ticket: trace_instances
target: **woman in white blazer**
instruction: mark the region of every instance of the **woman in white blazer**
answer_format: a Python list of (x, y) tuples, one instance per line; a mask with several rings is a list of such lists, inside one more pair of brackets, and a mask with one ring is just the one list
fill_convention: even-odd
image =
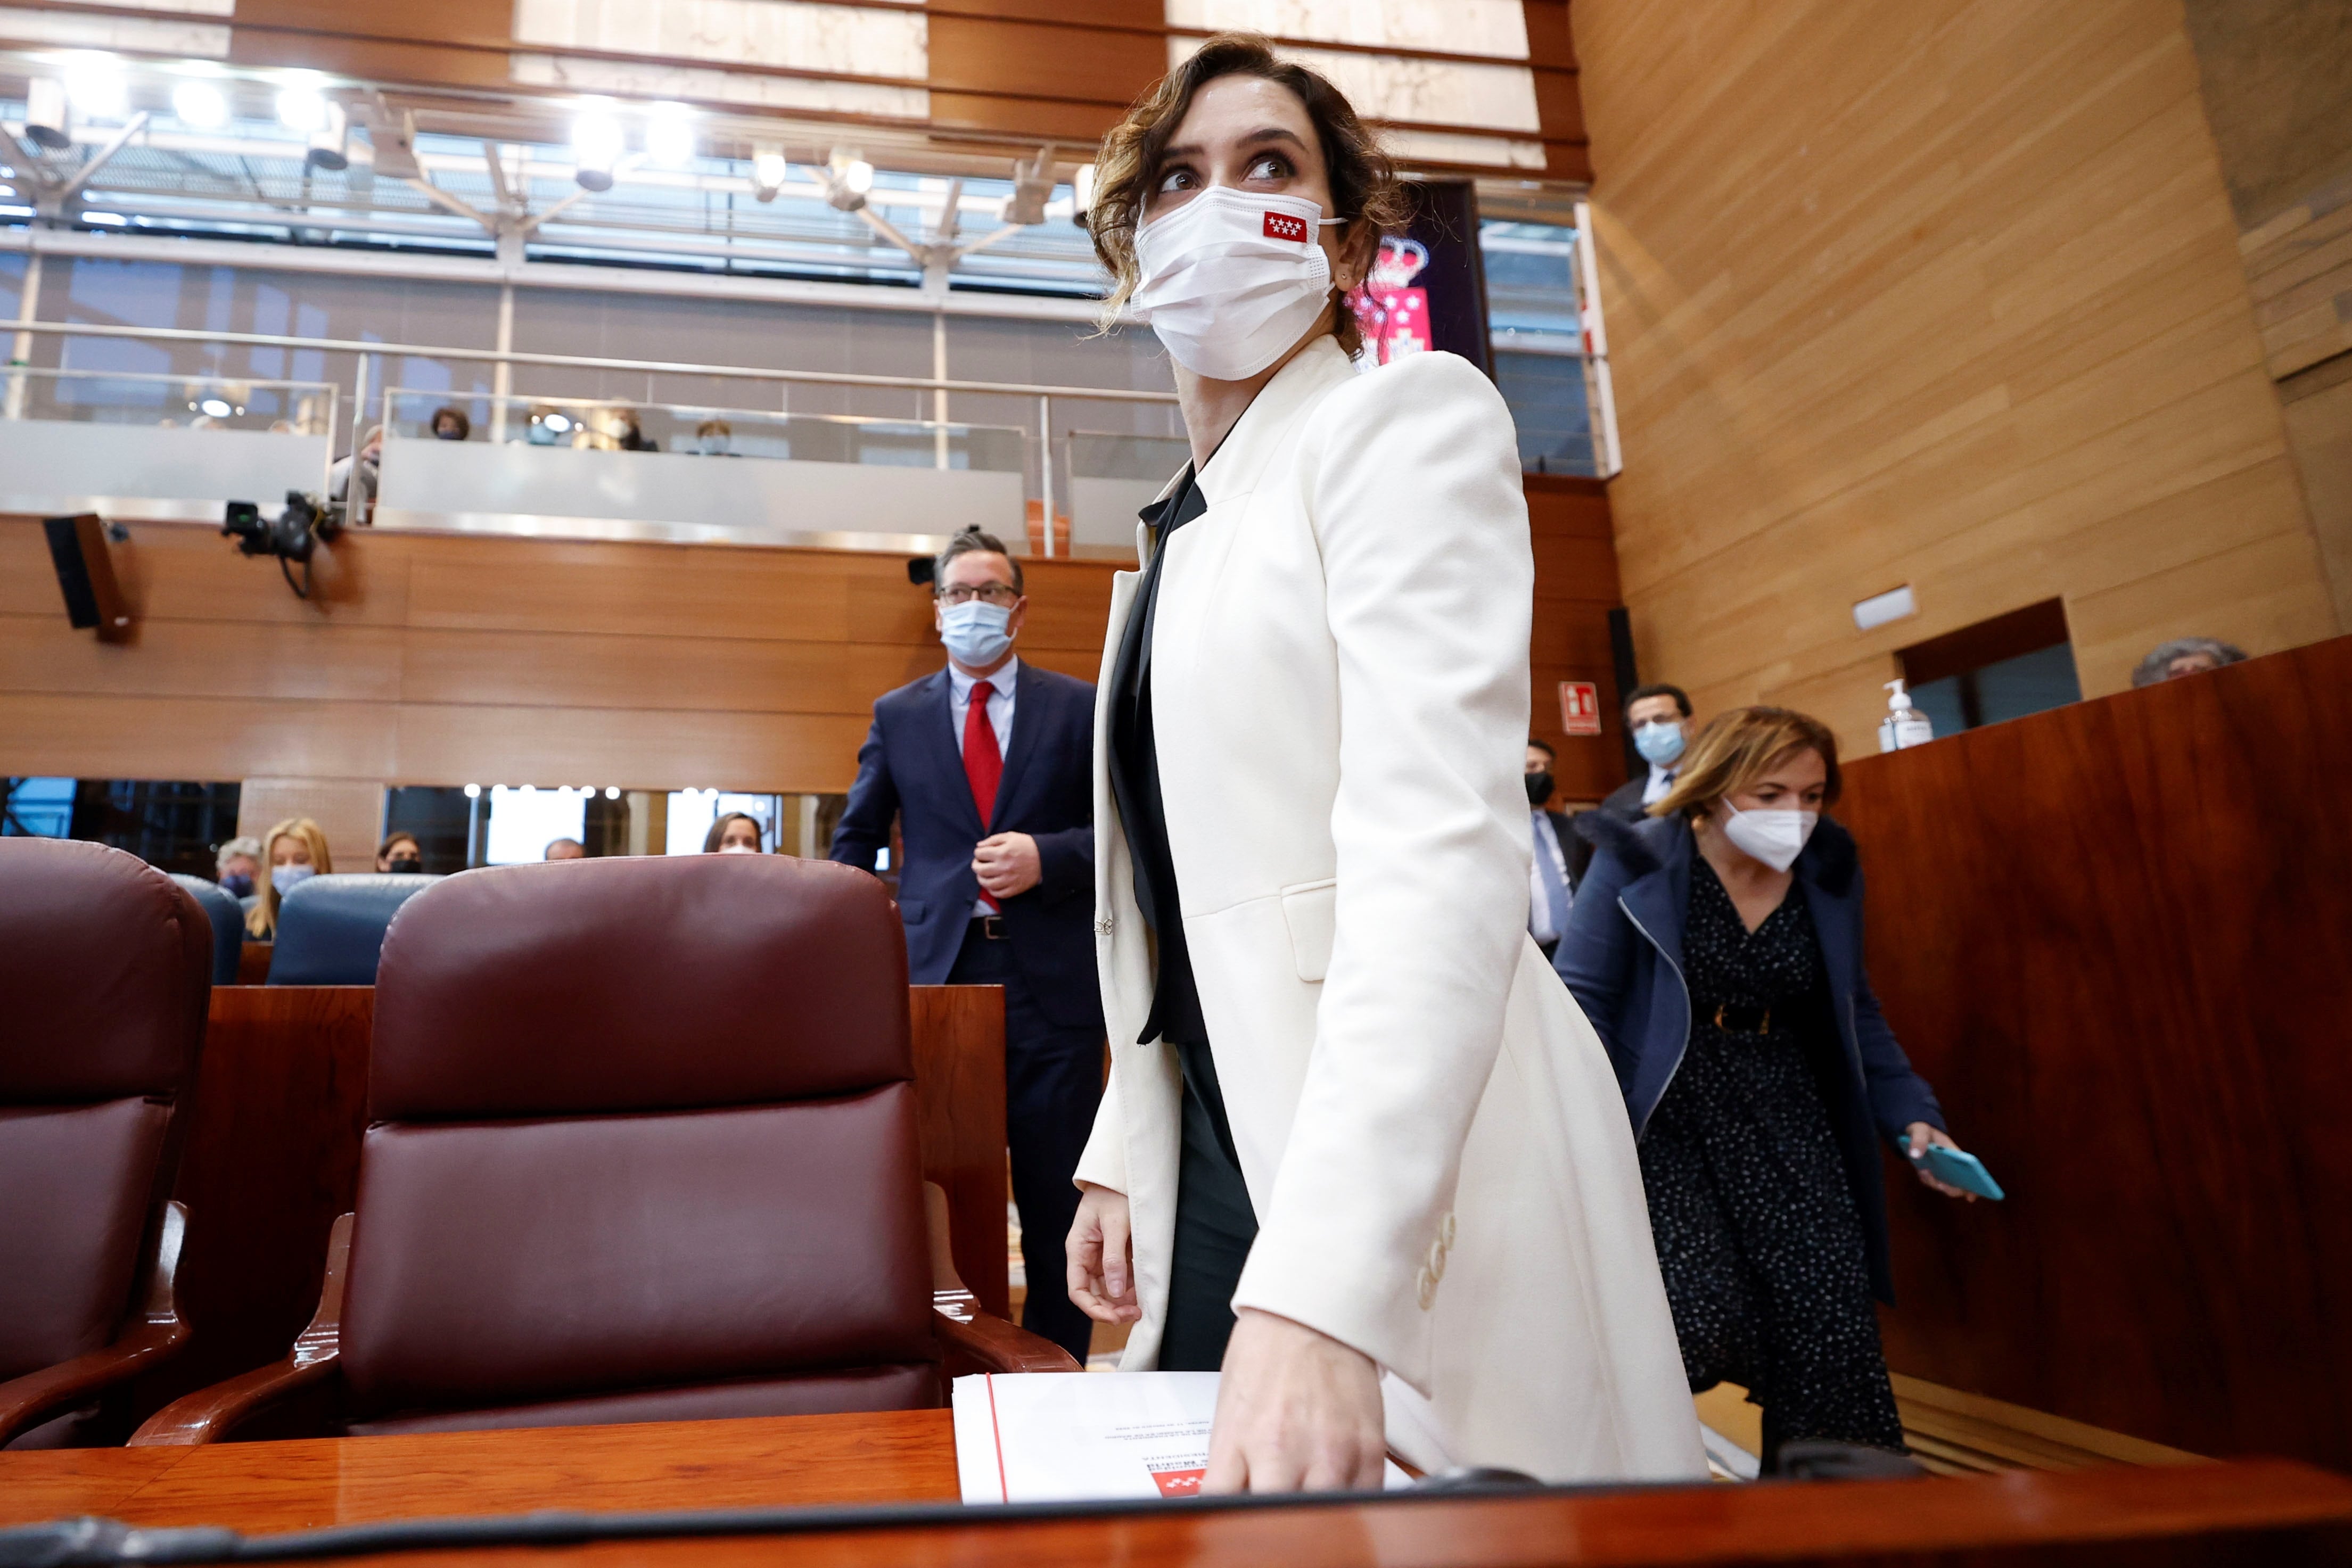
[(1071, 1297), (1099, 1321), (1132, 1322), (1124, 1367), (1223, 1367), (1206, 1486), (1218, 1490), (1378, 1486), (1383, 1444), (1426, 1469), (1499, 1464), (1549, 1479), (1703, 1477), (1706, 1466), (1649, 1230), (1633, 1137), (1602, 1048), (1525, 932), (1529, 841), (1519, 766), (1528, 726), (1532, 559), (1512, 421), (1492, 383), (1459, 357), (1429, 353), (1360, 375), (1353, 320), (1336, 298), (1359, 280), (1402, 204), (1392, 173), (1339, 92), (1252, 39), (1216, 38), (1150, 92), (1104, 143), (1091, 220), (1101, 257), (1171, 350), (1194, 461), (1147, 514), (1143, 570), (1117, 578), (1097, 711), (1097, 952), (1113, 1068), (1078, 1178), (1084, 1196), (1069, 1244)]

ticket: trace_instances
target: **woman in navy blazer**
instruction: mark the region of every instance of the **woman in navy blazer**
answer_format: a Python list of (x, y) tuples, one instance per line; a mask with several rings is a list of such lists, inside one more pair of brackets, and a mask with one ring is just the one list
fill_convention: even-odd
[(1639, 823), (1587, 812), (1577, 826), (1596, 847), (1554, 964), (1610, 1051), (1636, 1134), (1659, 1255), (1693, 1391), (1733, 1381), (1763, 1406), (1767, 1468), (1788, 1440), (1819, 1438), (1904, 1448), (1870, 1297), (1893, 1301), (1878, 1136), (1917, 1158), (1930, 1141), (1952, 1148), (1934, 1092), (1911, 1067), (1882, 1015), (1863, 963), (1863, 880), (1852, 836), (1821, 813), (1839, 793), (1835, 738), (1816, 720), (1779, 708), (1751, 707), (1721, 715), (1690, 747), (1675, 789)]

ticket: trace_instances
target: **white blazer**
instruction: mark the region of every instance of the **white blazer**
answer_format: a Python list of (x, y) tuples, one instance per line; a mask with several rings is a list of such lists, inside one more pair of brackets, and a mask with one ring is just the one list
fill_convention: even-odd
[[(1167, 829), (1198, 991), (1240, 1163), (1260, 1227), (1234, 1302), (1289, 1317), (1360, 1349), (1381, 1366), (1391, 1446), (1423, 1469), (1502, 1464), (1549, 1479), (1703, 1477), (1706, 1464), (1652, 1241), (1635, 1150), (1619, 1087), (1597, 1038), (1525, 931), (1531, 842), (1520, 776), (1528, 726), (1532, 558), (1513, 423), (1493, 384), (1459, 357), (1426, 353), (1362, 375), (1328, 338), (1299, 352), (1263, 390), (1198, 477), (1208, 510), (1171, 537), (1155, 623), (1152, 705)], [(1096, 709), (1097, 945), (1113, 1069), (1078, 1177), (1128, 1196), (1140, 1307), (1123, 1366), (1153, 1367), (1167, 1306), (1179, 1170), (1181, 1074), (1172, 1046), (1135, 1043), (1153, 995), (1153, 959), (1108, 776), (1108, 701)], [(1116, 578), (1102, 674), (1105, 691), (1140, 573)]]

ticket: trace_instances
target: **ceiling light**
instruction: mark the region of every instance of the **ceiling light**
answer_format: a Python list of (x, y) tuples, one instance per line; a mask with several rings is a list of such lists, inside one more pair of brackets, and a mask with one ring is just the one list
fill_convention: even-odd
[(863, 196), (872, 189), (875, 173), (874, 167), (855, 150), (836, 148), (830, 154), (829, 166), (835, 179), (851, 192)]
[(185, 124), (197, 129), (213, 130), (226, 125), (229, 118), (229, 107), (226, 97), (216, 86), (205, 81), (190, 80), (181, 82), (173, 89), (171, 100), (173, 115)]
[(110, 56), (89, 55), (77, 57), (65, 68), (64, 90), (75, 112), (98, 120), (120, 120), (128, 113), (128, 84), (120, 64)]
[(622, 792), (618, 787), (607, 787), (604, 793), (608, 800), (616, 800), (620, 799)]
[(761, 203), (773, 202), (789, 174), (789, 165), (782, 150), (772, 146), (756, 147), (752, 162), (752, 183), (754, 197)]
[(99, 225), (120, 226), (127, 225), (129, 221), (124, 215), (110, 212), (97, 211), (86, 211), (81, 214), (81, 219), (84, 223)]
[(341, 172), (349, 167), (349, 131), (347, 111), (341, 104), (328, 99), (324, 104), (324, 121), (308, 134), (305, 160), (310, 166), (327, 172)]
[(531, 795), (537, 792), (535, 785), (526, 784), (520, 787), (520, 793), (526, 795)]
[(62, 151), (70, 145), (70, 110), (64, 82), (55, 78), (34, 78), (28, 83), (25, 136), (38, 146), (50, 151)]
[(328, 119), (328, 100), (316, 87), (306, 84), (296, 84), (282, 89), (277, 98), (277, 110), (279, 120), (288, 129), (306, 135), (324, 128)]
[(481, 793), (481, 787), (477, 783), (468, 783), (464, 788), (464, 795), (469, 799), (478, 799)]
[(679, 103), (658, 103), (653, 106), (647, 118), (645, 140), (646, 153), (655, 163), (674, 166), (690, 163), (697, 152), (697, 138), (692, 110)]
[(207, 398), (201, 402), (200, 407), (203, 413), (215, 418), (226, 418), (232, 413), (232, 405), (226, 401), (218, 398)]
[(575, 181), (583, 188), (594, 193), (607, 191), (613, 187), (614, 169), (625, 148), (625, 132), (619, 120), (608, 108), (598, 106), (587, 109), (574, 120), (572, 140), (575, 160)]
[(572, 428), (572, 421), (566, 416), (559, 413), (551, 413), (543, 416), (541, 423), (545, 428), (558, 434), (564, 434)]
[(1004, 224), (1025, 226), (1040, 225), (1045, 221), (1045, 206), (1052, 197), (1054, 187), (1049, 148), (1041, 148), (1033, 162), (1013, 162), (1014, 189), (1003, 204), (1000, 220)]

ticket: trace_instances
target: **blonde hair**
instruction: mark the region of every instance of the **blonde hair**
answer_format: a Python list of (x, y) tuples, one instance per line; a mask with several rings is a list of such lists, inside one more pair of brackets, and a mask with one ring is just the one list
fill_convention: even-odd
[[(1380, 235), (1402, 231), (1412, 218), (1409, 202), (1391, 162), (1343, 94), (1318, 71), (1278, 57), (1265, 38), (1226, 33), (1209, 39), (1185, 62), (1162, 77), (1105, 137), (1097, 154), (1095, 195), (1087, 219), (1097, 254), (1115, 283), (1102, 308), (1102, 324), (1107, 329), (1140, 281), (1134, 244), (1167, 142), (1179, 128), (1199, 90), (1212, 81), (1231, 75), (1251, 75), (1286, 88), (1300, 100), (1320, 142), (1335, 216), (1348, 222), (1345, 245), (1368, 259), (1376, 252)], [(1336, 310), (1331, 333), (1350, 356), (1361, 346), (1360, 330), (1344, 298)]]
[(245, 921), (248, 934), (257, 938), (273, 939), (280, 895), (274, 883), (270, 855), (279, 838), (291, 837), (301, 842), (309, 852), (310, 867), (319, 874), (331, 874), (331, 859), (323, 831), (313, 819), (287, 819), (274, 825), (261, 840), (262, 848), (257, 879), (258, 899)]
[(1673, 789), (1647, 810), (1659, 818), (1678, 813), (1694, 820), (1705, 814), (1717, 800), (1748, 788), (1799, 750), (1811, 749), (1822, 757), (1827, 772), (1822, 804), (1833, 804), (1841, 792), (1842, 781), (1834, 735), (1820, 720), (1790, 709), (1759, 706), (1728, 710), (1704, 727), (1682, 759)]

